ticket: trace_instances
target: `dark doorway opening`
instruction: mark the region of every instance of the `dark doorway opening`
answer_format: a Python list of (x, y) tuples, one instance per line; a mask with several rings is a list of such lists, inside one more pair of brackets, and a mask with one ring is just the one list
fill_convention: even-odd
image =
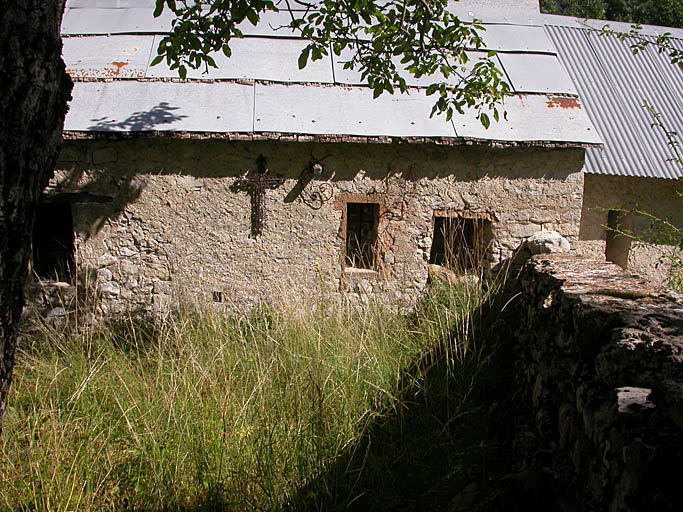
[(71, 279), (75, 264), (73, 222), (71, 207), (71, 203), (56, 203), (44, 202), (39, 206), (33, 234), (33, 272), (43, 279), (54, 279), (58, 281), (67, 281)]
[(471, 270), (481, 268), (485, 260), (488, 244), (491, 238), (491, 223), (488, 219), (476, 218), (434, 216), (434, 229), (429, 263), (443, 266), (462, 271)]
[(346, 248), (345, 252), (346, 258), (346, 266), (364, 269), (374, 269), (376, 265), (376, 251), (377, 229), (379, 218), (379, 203), (355, 203), (347, 202), (346, 221)]
[(626, 269), (628, 262), (628, 257), (631, 245), (631, 238), (621, 233), (632, 233), (634, 225), (634, 217), (633, 213), (620, 210), (609, 210), (608, 215), (605, 254), (606, 261), (612, 262), (618, 265), (623, 269)]

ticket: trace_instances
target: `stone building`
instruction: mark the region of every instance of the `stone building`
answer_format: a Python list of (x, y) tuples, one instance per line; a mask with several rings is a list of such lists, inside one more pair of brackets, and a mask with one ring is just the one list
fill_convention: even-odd
[(485, 130), (471, 111), (448, 122), (442, 117), (429, 117), (433, 99), (424, 94), (428, 79), (411, 80), (408, 94), (384, 95), (375, 100), (357, 75), (332, 55), (299, 71), (296, 60), (304, 42), (271, 27), (282, 25), (271, 13), (256, 27), (245, 27), (245, 39), (234, 41), (232, 59), (216, 58), (218, 69), (192, 72), (183, 81), (162, 64), (150, 67), (159, 39), (168, 30), (169, 18), (152, 18), (153, 1), (111, 0), (68, 0), (63, 23), (64, 58), (75, 84), (56, 176), (48, 188), (36, 229), (33, 269), (38, 277), (78, 280), (91, 284), (107, 313), (137, 309), (163, 311), (181, 302), (219, 303), (243, 309), (263, 300), (285, 300), (324, 291), (361, 298), (372, 292), (392, 301), (411, 303), (427, 285), (429, 264), (457, 260), (460, 267), (491, 266), (509, 257), (526, 237), (542, 230), (558, 231), (574, 248), (589, 253), (603, 250), (585, 231), (584, 167), (587, 153), (603, 144), (552, 37), (534, 1), (491, 2), (471, 0), (453, 6), (463, 18), (477, 17), (487, 22), (483, 53), (471, 52), (473, 62), (493, 49), (497, 65), (504, 71), (513, 93), (503, 105), (508, 117)]

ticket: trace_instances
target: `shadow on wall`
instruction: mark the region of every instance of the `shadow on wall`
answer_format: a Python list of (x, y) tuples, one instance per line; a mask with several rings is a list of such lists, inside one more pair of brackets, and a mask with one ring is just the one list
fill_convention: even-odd
[[(59, 182), (49, 190), (48, 194), (62, 194), (62, 200), (72, 200), (75, 218), (83, 220), (77, 230), (83, 239), (89, 239), (98, 233), (109, 219), (116, 219), (127, 206), (137, 200), (148, 183), (148, 176), (171, 175), (187, 178), (186, 186), (202, 186), (202, 182), (192, 183), (192, 179), (250, 177), (263, 172), (289, 180), (285, 202), (302, 202), (314, 209), (333, 199), (333, 183), (356, 182), (352, 187), (365, 194), (380, 193), (396, 195), (412, 190), (420, 180), (454, 179), (465, 184), (488, 179), (533, 179), (566, 180), (570, 175), (579, 173), (583, 165), (584, 149), (510, 148), (493, 148), (486, 146), (444, 146), (437, 144), (383, 144), (213, 140), (193, 140), (176, 137), (170, 129), (188, 116), (179, 114), (179, 107), (162, 101), (149, 110), (134, 112), (124, 119), (101, 118), (92, 120), (86, 140), (65, 140), (58, 164)], [(83, 193), (94, 199), (86, 204), (78, 199)], [(397, 182), (405, 183), (401, 190), (394, 192)], [(263, 168), (258, 165), (261, 158), (266, 162)]]
[[(51, 184), (43, 195), (43, 201), (48, 204), (55, 203), (70, 204), (75, 218), (79, 220), (79, 225), (74, 227), (80, 236), (86, 239), (96, 235), (102, 228), (108, 219), (117, 217), (123, 210), (127, 204), (134, 202), (140, 195), (144, 187), (144, 182), (136, 178), (136, 172), (122, 173), (112, 172), (111, 164), (118, 160), (117, 150), (93, 141), (81, 141), (83, 147), (94, 146), (91, 151), (85, 152), (78, 148), (75, 153), (70, 152), (71, 141), (65, 141), (58, 168), (64, 172), (56, 185)], [(157, 131), (187, 117), (173, 112), (180, 109), (166, 102), (161, 102), (148, 111), (135, 112), (122, 121), (107, 118), (91, 119), (95, 123), (88, 128), (97, 138), (97, 131), (126, 136), (127, 132)], [(61, 165), (64, 159), (67, 166)]]

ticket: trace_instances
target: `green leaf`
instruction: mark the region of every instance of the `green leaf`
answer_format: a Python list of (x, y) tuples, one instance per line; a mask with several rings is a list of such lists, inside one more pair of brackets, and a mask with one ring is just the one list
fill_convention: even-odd
[(155, 9), (153, 15), (155, 18), (160, 16), (163, 10), (164, 6), (165, 0), (156, 0), (156, 4)]
[(255, 27), (258, 23), (259, 21), (259, 17), (258, 12), (252, 9), (250, 9), (246, 11), (246, 16), (250, 23)]
[(163, 57), (162, 55), (158, 55), (152, 60), (151, 65), (152, 66), (154, 66), (158, 64), (163, 61)]
[(480, 115), (480, 121), (483, 126), (487, 129), (489, 128), (490, 124), (490, 120), (487, 114), (483, 113), (481, 114)]
[(308, 60), (310, 49), (311, 48), (307, 47), (305, 48), (304, 48), (299, 56), (298, 61), (298, 65), (299, 69), (303, 69), (306, 65)]
[(223, 54), (228, 58), (230, 58), (232, 54), (232, 52), (231, 48), (227, 45), (223, 45), (222, 50)]
[(181, 79), (185, 79), (187, 74), (187, 70), (185, 66), (184, 65), (180, 65), (178, 71), (179, 71), (179, 75)]

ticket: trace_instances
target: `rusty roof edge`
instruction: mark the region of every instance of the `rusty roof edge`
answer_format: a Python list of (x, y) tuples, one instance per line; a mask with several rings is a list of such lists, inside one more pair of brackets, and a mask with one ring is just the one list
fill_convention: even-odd
[(157, 138), (194, 140), (264, 141), (301, 142), (375, 144), (428, 144), (450, 146), (477, 145), (500, 148), (513, 147), (533, 147), (553, 149), (570, 149), (599, 147), (603, 144), (562, 142), (552, 141), (511, 141), (484, 139), (465, 137), (409, 137), (387, 136), (363, 136), (340, 134), (315, 135), (309, 134), (274, 132), (196, 132), (180, 131), (176, 132), (164, 131), (127, 132), (113, 131), (102, 131), (98, 132), (77, 130), (64, 130), (62, 139), (66, 141), (89, 140), (123, 140)]

